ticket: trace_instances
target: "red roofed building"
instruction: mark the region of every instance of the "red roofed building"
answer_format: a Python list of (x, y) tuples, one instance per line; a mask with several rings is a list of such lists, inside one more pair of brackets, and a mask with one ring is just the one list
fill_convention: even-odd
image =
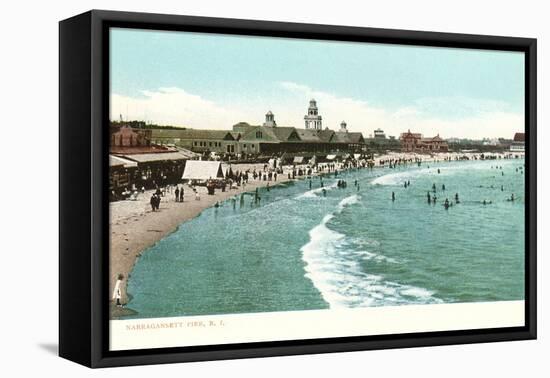
[(514, 142), (525, 142), (525, 133), (515, 133), (514, 138)]
[(178, 148), (159, 145), (152, 142), (152, 129), (145, 129), (133, 128), (127, 124), (110, 124), (110, 157), (109, 161), (110, 169), (110, 200), (126, 199), (131, 192), (133, 196), (142, 188), (149, 189), (178, 183), (183, 172), (186, 160), (192, 158), (189, 151), (185, 152)]
[(408, 132), (400, 134), (400, 138), (401, 144), (401, 148), (403, 152), (413, 152), (417, 151), (419, 145), (422, 138), (422, 134), (418, 133), (412, 133), (409, 129)]
[(400, 135), (401, 147), (403, 152), (418, 152), (422, 153), (439, 152), (448, 152), (448, 146), (447, 142), (440, 137), (439, 134), (434, 137), (428, 138), (423, 138), (421, 133), (413, 133), (409, 131)]
[(151, 130), (139, 129), (134, 129), (127, 125), (116, 126), (112, 125), (110, 129), (111, 135), (111, 147), (147, 147), (151, 145)]
[(510, 146), (510, 151), (513, 152), (525, 152), (525, 133), (515, 133), (513, 141), (511, 145)]
[(420, 150), (424, 152), (448, 152), (448, 143), (444, 140), (438, 134), (434, 137), (430, 138), (422, 138), (419, 146)]

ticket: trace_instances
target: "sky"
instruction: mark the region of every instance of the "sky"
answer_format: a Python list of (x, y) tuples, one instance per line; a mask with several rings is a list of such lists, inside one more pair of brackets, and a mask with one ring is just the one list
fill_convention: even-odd
[(408, 130), (430, 136), (472, 138), (497, 137), (512, 138), (514, 133), (524, 131), (524, 53), (518, 52), (443, 48), (365, 43), (224, 35), (199, 33), (156, 31), (112, 28), (110, 34), (111, 119), (142, 120), (153, 123), (204, 129), (229, 129), (237, 122), (262, 124), (267, 111), (272, 111), (279, 126), (304, 127), (304, 119), (311, 97), (317, 101), (324, 128), (338, 129), (341, 121), (345, 120), (350, 131), (359, 131), (369, 137), (377, 127), (394, 136)]

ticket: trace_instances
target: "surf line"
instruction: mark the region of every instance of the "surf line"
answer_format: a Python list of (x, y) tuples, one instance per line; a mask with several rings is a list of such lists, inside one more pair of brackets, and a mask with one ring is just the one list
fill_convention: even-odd
[(337, 268), (338, 262), (331, 257), (336, 251), (338, 245), (346, 236), (327, 227), (328, 222), (337, 214), (341, 213), (346, 207), (360, 202), (360, 196), (355, 194), (342, 199), (339, 203), (335, 211), (324, 216), (320, 224), (316, 226), (309, 231), (310, 241), (301, 248), (302, 255), (302, 259), (306, 264), (305, 269), (306, 273), (305, 276), (310, 279), (321, 295), (324, 301), (328, 303), (331, 308), (336, 307), (346, 307), (347, 297), (339, 293), (338, 287), (331, 283), (334, 279), (336, 281), (338, 273), (330, 271)]
[(324, 216), (320, 224), (312, 228), (309, 232), (310, 240), (300, 249), (302, 253), (302, 259), (306, 264), (304, 268), (306, 272), (304, 276), (311, 280), (325, 302), (332, 308), (343, 308), (420, 303), (442, 303), (441, 299), (434, 297), (435, 292), (427, 289), (385, 280), (382, 276), (369, 273), (364, 271), (361, 265), (362, 260), (380, 257), (377, 261), (382, 261), (386, 263), (394, 263), (398, 261), (364, 250), (351, 250), (346, 247), (346, 235), (329, 228), (328, 223), (336, 216), (344, 211), (346, 207), (359, 203), (362, 196), (355, 194), (341, 200), (334, 211)]

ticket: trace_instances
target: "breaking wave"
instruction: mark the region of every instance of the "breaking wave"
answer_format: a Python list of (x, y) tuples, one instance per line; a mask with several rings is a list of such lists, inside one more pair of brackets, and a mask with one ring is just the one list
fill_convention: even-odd
[(441, 301), (433, 296), (434, 292), (426, 289), (387, 281), (381, 276), (365, 272), (362, 267), (362, 261), (371, 260), (377, 263), (399, 263), (394, 259), (361, 249), (350, 248), (350, 240), (343, 234), (328, 227), (330, 221), (343, 212), (347, 206), (351, 206), (360, 202), (360, 196), (352, 195), (341, 200), (334, 212), (326, 215), (320, 223), (309, 231), (310, 241), (301, 248), (303, 260), (306, 264), (305, 269), (305, 276), (310, 279), (330, 308), (342, 308), (376, 306), (411, 303), (440, 303)]

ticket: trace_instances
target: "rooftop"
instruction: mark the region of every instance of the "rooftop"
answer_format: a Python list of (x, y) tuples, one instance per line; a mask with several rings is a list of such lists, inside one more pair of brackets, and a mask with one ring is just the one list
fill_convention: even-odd
[(164, 146), (154, 145), (149, 146), (110, 146), (110, 153), (115, 154), (121, 155), (148, 154), (155, 154), (171, 152), (175, 151), (177, 149)]
[(515, 133), (513, 141), (516, 142), (525, 142), (525, 133)]
[(193, 129), (171, 130), (162, 130), (154, 129), (152, 132), (152, 138), (169, 138), (192, 139), (217, 140), (234, 140), (233, 135), (227, 130), (215, 130)]

